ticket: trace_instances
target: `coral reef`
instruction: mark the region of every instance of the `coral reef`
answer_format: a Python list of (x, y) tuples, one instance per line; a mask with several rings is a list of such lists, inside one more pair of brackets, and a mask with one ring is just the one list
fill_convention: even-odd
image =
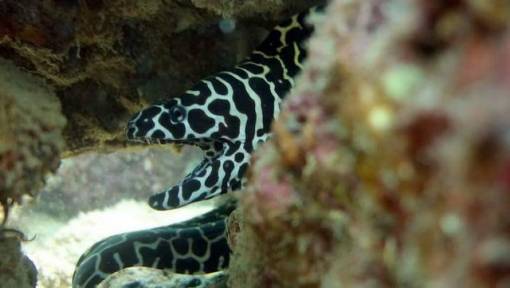
[(28, 195), (34, 196), (43, 185), (46, 174), (55, 170), (60, 162), (60, 154), (64, 146), (62, 131), (66, 122), (60, 111), (60, 103), (54, 93), (39, 79), (25, 75), (12, 64), (5, 61), (0, 61), (0, 125), (0, 202), (3, 213), (2, 222), (0, 226), (0, 281), (3, 287), (35, 287), (37, 271), (31, 261), (20, 250), (20, 240), (24, 239), (23, 233), (5, 226), (7, 221), (10, 207), (15, 203), (21, 203), (23, 196)]
[(413, 1), (391, 0), (349, 1), (332, 0), (324, 16), (311, 19), (318, 23), (317, 33), (309, 43), (309, 59), (295, 89), (288, 99), (279, 120), (274, 125), (275, 139), (256, 154), (248, 189), (241, 197), (241, 210), (232, 229), (235, 234), (235, 256), (231, 263), (230, 287), (506, 287), (510, 285), (510, 204), (509, 167), (510, 145), (508, 139), (510, 116), (509, 80), (510, 70), (510, 6), (507, 1)]
[[(236, 251), (230, 268), (230, 287), (424, 287), (506, 287), (510, 285), (510, 146), (509, 142), (510, 6), (507, 1), (374, 0), (360, 1), (332, 0), (324, 15), (310, 20), (318, 23), (317, 33), (309, 44), (309, 60), (274, 127), (275, 138), (257, 153), (246, 192), (240, 196), (241, 209), (230, 222), (230, 243)], [(33, 194), (41, 187), (45, 174), (56, 169), (61, 155), (67, 156), (88, 150), (106, 150), (125, 146), (122, 131), (130, 114), (150, 101), (179, 94), (195, 80), (234, 63), (259, 42), (265, 26), (318, 1), (251, 0), (129, 1), (122, 0), (44, 1), (0, 1), (0, 56), (11, 60), (19, 67), (0, 61), (0, 204), (6, 207), (21, 200), (23, 194)], [(0, 283), (15, 287), (32, 287), (35, 282), (35, 267), (20, 253), (18, 232), (2, 228), (0, 238), (0, 265)], [(19, 71), (20, 67), (48, 81), (55, 93), (39, 80)]]
[[(106, 1), (98, 0), (66, 1), (62, 0), (46, 1), (31, 0), (15, 1), (0, 1), (0, 56), (15, 61), (17, 65), (44, 78), (53, 85), (62, 105), (68, 124), (64, 132), (67, 148), (64, 155), (68, 156), (85, 151), (109, 151), (125, 146), (123, 131), (128, 117), (141, 107), (158, 99), (179, 95), (195, 81), (223, 68), (232, 66), (256, 45), (264, 35), (262, 26), (271, 24), (318, 1), (262, 0), (236, 1), (232, 0), (212, 1), (151, 0), (147, 1), (130, 1), (122, 0)], [(231, 28), (222, 30), (219, 23), (222, 19), (230, 21)], [(260, 15), (267, 15), (264, 21)]]
[(34, 195), (42, 186), (44, 182), (44, 176), (49, 172), (55, 171), (60, 161), (60, 154), (64, 146), (62, 131), (66, 122), (60, 111), (60, 105), (58, 99), (52, 91), (38, 79), (26, 75), (21, 72), (13, 65), (5, 61), (0, 61), (0, 84), (2, 88), (0, 94), (0, 202), (4, 209), (4, 223), (7, 217), (8, 207), (15, 203), (20, 203), (23, 195)]

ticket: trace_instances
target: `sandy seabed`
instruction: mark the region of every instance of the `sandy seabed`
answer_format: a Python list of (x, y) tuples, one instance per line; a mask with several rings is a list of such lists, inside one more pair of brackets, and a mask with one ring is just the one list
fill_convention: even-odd
[(187, 208), (163, 212), (153, 211), (146, 203), (133, 200), (124, 200), (109, 208), (82, 213), (68, 221), (63, 221), (40, 212), (26, 213), (21, 213), (20, 208), (14, 210), (12, 220), (20, 230), (24, 231), (27, 237), (35, 239), (23, 243), (23, 248), (25, 252), (35, 264), (39, 272), (38, 288), (67, 288), (71, 286), (71, 281), (76, 262), (82, 253), (93, 244), (111, 235), (165, 225), (183, 221), (196, 215), (204, 213), (213, 207), (209, 204), (193, 205)]

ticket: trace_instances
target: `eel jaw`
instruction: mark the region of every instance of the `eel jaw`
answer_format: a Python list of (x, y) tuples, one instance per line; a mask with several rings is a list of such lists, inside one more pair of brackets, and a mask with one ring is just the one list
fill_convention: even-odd
[(164, 145), (164, 144), (189, 145), (195, 145), (187, 141), (173, 140), (164, 139), (148, 137), (136, 137), (134, 138), (128, 138), (128, 142), (135, 143), (151, 145), (154, 144)]
[(159, 145), (166, 144), (189, 145), (200, 146), (200, 139), (184, 140), (178, 140), (165, 138), (161, 138), (150, 136), (146, 134), (138, 135), (137, 134), (139, 130), (135, 123), (137, 119), (136, 115), (132, 120), (129, 121), (127, 126), (125, 130), (125, 134), (128, 142), (142, 144), (161, 144)]

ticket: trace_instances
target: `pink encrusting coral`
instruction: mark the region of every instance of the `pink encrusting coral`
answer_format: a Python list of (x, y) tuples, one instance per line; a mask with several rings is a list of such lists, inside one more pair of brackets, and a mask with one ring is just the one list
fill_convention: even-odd
[(510, 4), (506, 1), (413, 1), (391, 0), (349, 1), (332, 0), (324, 15), (312, 19), (317, 25), (316, 33), (309, 43), (308, 61), (274, 126), (274, 139), (256, 154), (250, 177), (251, 184), (241, 199), (240, 227), (231, 272), (232, 287), (503, 287), (510, 286), (510, 101), (509, 89), (510, 77)]

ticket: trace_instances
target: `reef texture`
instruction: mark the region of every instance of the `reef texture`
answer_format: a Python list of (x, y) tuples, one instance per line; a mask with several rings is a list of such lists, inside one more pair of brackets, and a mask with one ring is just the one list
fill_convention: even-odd
[(24, 237), (22, 233), (6, 227), (9, 208), (15, 203), (21, 203), (23, 195), (29, 195), (34, 196), (43, 185), (46, 174), (55, 170), (60, 162), (60, 154), (64, 146), (62, 131), (66, 122), (60, 111), (60, 103), (54, 93), (38, 79), (28, 76), (21, 72), (13, 65), (5, 61), (0, 61), (0, 202), (3, 213), (0, 229), (0, 282), (2, 287), (35, 287), (36, 279), (36, 269), (29, 259), (23, 255), (20, 249), (20, 240)]
[(43, 186), (45, 174), (56, 170), (60, 161), (60, 154), (64, 146), (62, 131), (66, 122), (60, 111), (60, 103), (54, 93), (38, 79), (28, 76), (21, 72), (13, 65), (5, 61), (0, 61), (0, 188), (0, 199), (4, 212), (4, 223), (7, 218), (8, 207), (15, 203), (20, 203), (23, 195), (33, 195)]
[(257, 153), (250, 177), (250, 185), (241, 198), (241, 211), (232, 222), (232, 242), (236, 252), (231, 264), (230, 287), (510, 287), (510, 43), (510, 1), (377, 0), (359, 1), (331, 1), (324, 17), (312, 18), (318, 25), (316, 34), (310, 42), (308, 62), (284, 108), (281, 117), (273, 126), (275, 137)]
[(70, 155), (89, 150), (102, 151), (111, 150), (125, 145), (123, 130), (126, 122), (133, 112), (156, 100), (177, 95), (190, 87), (193, 82), (223, 68), (233, 66), (258, 43), (265, 33), (264, 26), (270, 27), (277, 21), (316, 2), (304, 0), (249, 0), (245, 1), (227, 0), (204, 1), (200, 0), (149, 0), (145, 1), (61, 0), (9, 0), (0, 2), (0, 57), (14, 60), (17, 65), (44, 78), (53, 85), (62, 105), (68, 124), (64, 132), (67, 148), (64, 155)]

